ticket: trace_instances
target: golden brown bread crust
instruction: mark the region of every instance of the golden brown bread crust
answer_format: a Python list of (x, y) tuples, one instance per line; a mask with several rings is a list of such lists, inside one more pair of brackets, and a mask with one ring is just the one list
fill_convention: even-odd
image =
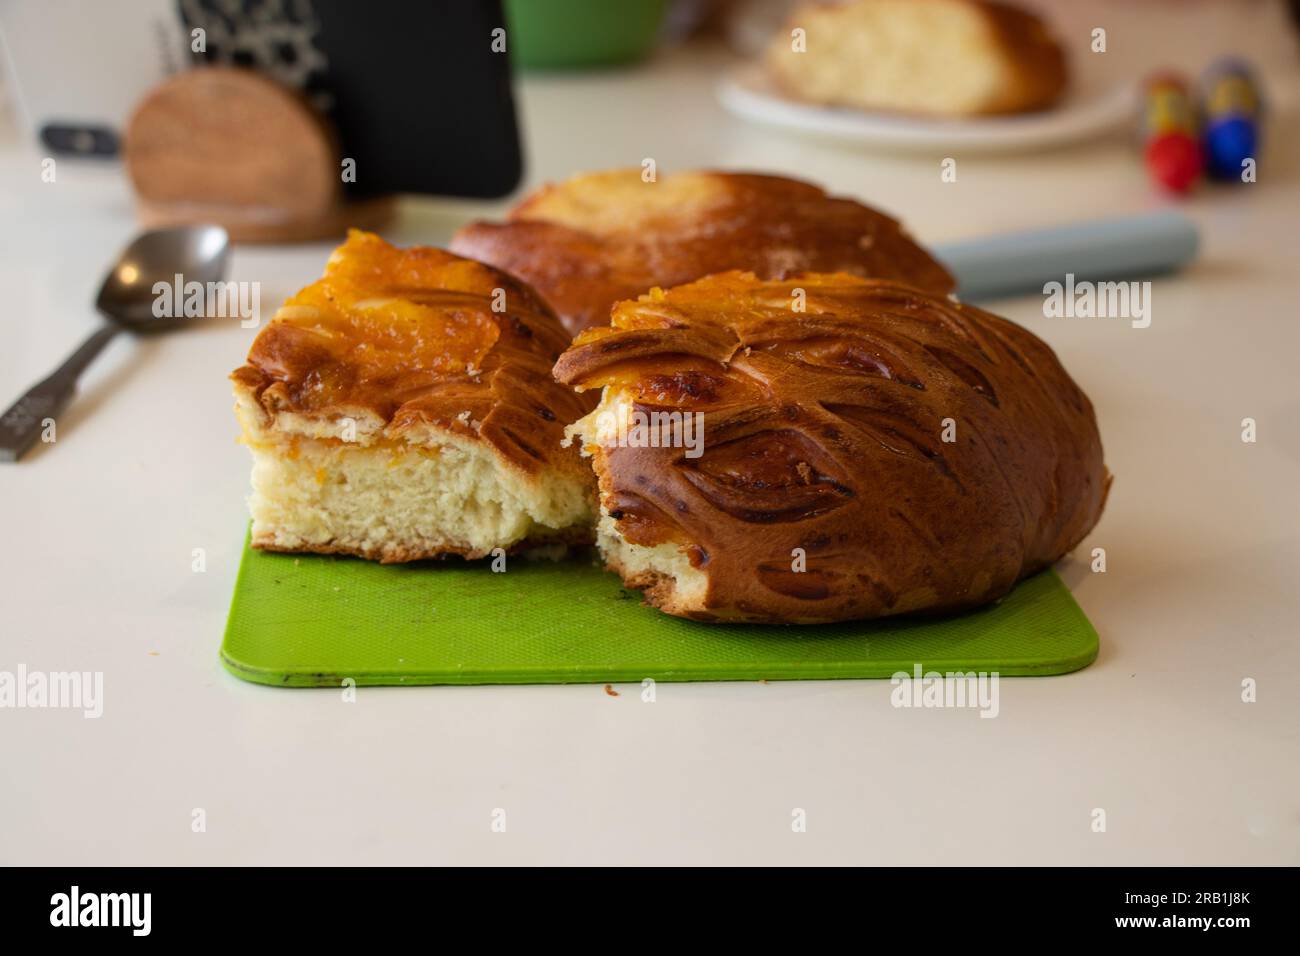
[(988, 113), (1029, 112), (1048, 108), (1058, 101), (1068, 85), (1068, 72), (1064, 51), (1051, 35), (1043, 21), (1029, 12), (1009, 4), (987, 0), (973, 0), (986, 12), (1009, 61), (1015, 68), (1016, 81), (1009, 86), (1005, 99), (992, 105)]
[[(439, 559), (452, 556), (470, 559), (480, 559), (489, 555), (466, 546), (444, 545), (435, 550), (395, 547), (369, 548), (333, 543), (296, 547), (280, 546), (272, 536), (261, 539), (254, 539), (251, 544), (255, 549), (279, 553), (341, 555), (357, 557), (385, 564), (403, 563)], [(592, 528), (584, 526), (576, 526), (547, 534), (532, 534), (526, 539), (502, 550), (511, 555), (558, 546), (565, 548), (581, 548), (591, 545), (593, 540)]]
[(640, 170), (628, 169), (586, 175), (543, 188), (514, 208), (505, 224), (473, 222), (453, 237), (451, 250), (506, 270), (530, 283), (551, 305), (571, 332), (607, 324), (613, 303), (638, 296), (653, 286), (670, 287), (733, 268), (751, 271), (764, 278), (780, 278), (809, 270), (898, 279), (941, 294), (953, 290), (955, 282), (945, 269), (907, 236), (898, 222), (853, 200), (829, 196), (817, 186), (783, 177), (706, 171), (660, 176), (656, 182), (642, 182)]
[[(1000, 57), (1009, 72), (1009, 78), (997, 94), (972, 113), (989, 115), (1031, 112), (1052, 107), (1060, 98), (1068, 85), (1068, 70), (1064, 52), (1039, 17), (1015, 5), (994, 0), (909, 0), (917, 7), (927, 3), (950, 3), (966, 5), (981, 14), (994, 55)], [(790, 72), (804, 65), (807, 53), (790, 55), (790, 30), (795, 27), (808, 27), (818, 13), (829, 11), (840, 14), (855, 3), (812, 0), (791, 11), (785, 27), (773, 40), (765, 56), (768, 76), (786, 96), (826, 105), (859, 106), (849, 100), (815, 99), (803, 95)], [(939, 115), (949, 115), (949, 110), (934, 110)], [(856, 3), (870, 3), (874, 0), (855, 0)], [(852, 28), (841, 24), (832, 29)], [(810, 31), (808, 42), (815, 42)]]
[[(1085, 537), (1101, 513), (1109, 481), (1092, 406), (1041, 339), (1003, 318), (893, 282), (838, 275), (806, 275), (779, 282), (733, 272), (617, 305), (611, 328), (589, 330), (559, 359), (555, 377), (577, 388), (627, 390), (641, 411), (702, 411), (704, 454), (691, 460), (682, 448), (591, 446), (603, 504), (624, 541), (645, 547), (674, 543), (708, 579), (703, 601), (691, 602), (655, 571), (629, 573), (628, 584), (649, 587), (648, 600), (669, 613), (705, 620), (808, 623), (973, 607), (1002, 597), (1021, 578), (1053, 563)], [(792, 311), (798, 288), (806, 294), (806, 311)], [(806, 555), (806, 571), (794, 570), (798, 548)], [(943, 441), (950, 421), (955, 442)]]
[[(529, 287), (492, 268), (428, 246), (397, 249), (373, 234), (354, 231), (331, 258), (322, 279), (290, 298), (254, 341), (246, 364), (231, 375), (237, 391), (253, 397), (265, 416), (264, 427), (274, 427), (282, 416), (302, 417), (298, 421), (333, 423), (349, 417), (360, 423), (359, 442), (403, 443), (433, 428), (491, 446), (511, 466), (530, 476), (552, 467), (573, 472), (583, 467), (571, 450), (560, 448), (565, 424), (584, 414), (590, 403), (552, 381), (551, 366), (570, 339), (554, 315)], [(493, 311), (494, 298), (506, 311)]]

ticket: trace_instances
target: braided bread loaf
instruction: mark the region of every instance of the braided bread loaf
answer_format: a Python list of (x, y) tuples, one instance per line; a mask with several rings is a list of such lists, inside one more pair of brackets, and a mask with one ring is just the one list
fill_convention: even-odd
[(860, 276), (898, 279), (944, 295), (955, 287), (952, 277), (891, 218), (854, 200), (831, 196), (815, 185), (777, 176), (706, 171), (663, 175), (653, 182), (643, 181), (640, 170), (624, 169), (585, 175), (539, 190), (514, 208), (507, 223), (472, 222), (453, 237), (452, 251), (504, 269), (531, 284), (555, 310), (572, 334), (608, 323), (613, 304), (645, 293), (653, 286), (670, 287), (728, 270), (743, 269), (774, 280), (802, 272), (845, 272)]
[(666, 613), (711, 621), (809, 623), (970, 608), (1002, 597), (1023, 577), (1051, 564), (1075, 546), (1099, 520), (1109, 482), (1092, 405), (1041, 339), (1003, 318), (895, 282), (835, 274), (808, 274), (776, 282), (734, 271), (616, 305), (610, 327), (588, 330), (559, 358), (556, 379), (579, 389), (605, 389), (600, 407), (569, 429), (592, 458), (602, 500), (597, 539), (608, 564)]

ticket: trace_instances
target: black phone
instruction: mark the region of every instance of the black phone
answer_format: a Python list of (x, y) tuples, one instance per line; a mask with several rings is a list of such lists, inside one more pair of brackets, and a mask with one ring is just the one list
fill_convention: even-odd
[(505, 36), (505, 19), (500, 0), (365, 0), (177, 0), (192, 55), (201, 62), (239, 66), (259, 71), (302, 93), (336, 127), (345, 159), (353, 160), (352, 176), (343, 175), (345, 189), (356, 196), (403, 192), (481, 198), (498, 198), (514, 190), (522, 177), (522, 161)]

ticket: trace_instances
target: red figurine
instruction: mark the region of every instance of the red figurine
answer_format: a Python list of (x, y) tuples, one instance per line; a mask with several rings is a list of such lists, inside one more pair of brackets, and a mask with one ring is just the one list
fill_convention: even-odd
[(1179, 193), (1189, 192), (1201, 176), (1203, 168), (1202, 148), (1197, 126), (1197, 115), (1186, 83), (1176, 75), (1166, 73), (1156, 75), (1147, 80), (1144, 89), (1140, 132), (1145, 162), (1153, 178), (1166, 189)]

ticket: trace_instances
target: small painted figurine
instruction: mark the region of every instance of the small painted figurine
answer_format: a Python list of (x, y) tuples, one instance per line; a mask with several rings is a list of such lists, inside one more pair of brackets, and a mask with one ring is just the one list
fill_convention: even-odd
[(1202, 85), (1205, 121), (1203, 142), (1206, 166), (1210, 175), (1220, 179), (1243, 180), (1243, 169), (1256, 159), (1259, 140), (1262, 106), (1259, 88), (1249, 67), (1239, 59), (1225, 59), (1214, 64), (1203, 74)]
[(1150, 77), (1144, 86), (1140, 127), (1140, 140), (1146, 165), (1152, 177), (1165, 188), (1178, 193), (1189, 192), (1200, 176), (1203, 166), (1197, 114), (1185, 82), (1175, 74), (1163, 73)]

